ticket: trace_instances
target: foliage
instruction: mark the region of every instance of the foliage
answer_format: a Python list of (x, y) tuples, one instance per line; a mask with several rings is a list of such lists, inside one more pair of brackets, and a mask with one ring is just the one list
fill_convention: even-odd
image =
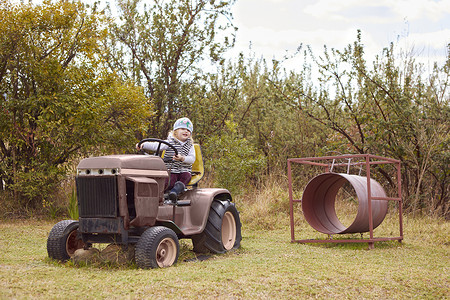
[(194, 120), (195, 128), (194, 137), (202, 144), (207, 142), (209, 138), (219, 135), (227, 128), (226, 121), (232, 119), (237, 110), (240, 100), (240, 89), (242, 82), (239, 75), (235, 71), (235, 65), (228, 63), (219, 67), (216, 73), (209, 73), (202, 76), (202, 78), (194, 82), (190, 85), (183, 85), (184, 93), (188, 95), (186, 100), (183, 105), (183, 111)]
[[(310, 47), (300, 48), (297, 55), (304, 58), (300, 71), (287, 71), (281, 66), (291, 60), (272, 61), (272, 67), (251, 53), (225, 61), (224, 52), (234, 46), (235, 28), (232, 23), (231, 8), (236, 1), (174, 0), (167, 1), (117, 0), (118, 17), (98, 9), (98, 2), (89, 7), (78, 1), (42, 1), (37, 5), (12, 2), (8, 0), (0, 3), (0, 191), (26, 211), (44, 207), (50, 213), (63, 213), (65, 205), (58, 205), (53, 192), (64, 187), (58, 183), (72, 171), (74, 160), (84, 156), (106, 153), (125, 153), (132, 151), (135, 139), (144, 136), (165, 137), (174, 119), (187, 115), (195, 124), (194, 138), (202, 144), (206, 165), (219, 185), (241, 194), (252, 194), (274, 175), (286, 174), (286, 158), (353, 153), (369, 153), (399, 159), (402, 163), (402, 190), (405, 207), (410, 210), (450, 217), (449, 160), (450, 121), (449, 91), (450, 53), (445, 65), (435, 65), (431, 73), (425, 75), (424, 66), (416, 62), (412, 52), (403, 53), (393, 43), (374, 59), (367, 58), (359, 31), (355, 42), (342, 49), (325, 48), (318, 56)], [(376, 177), (389, 182), (388, 169), (378, 167)], [(311, 177), (304, 173), (301, 181)]]
[[(359, 33), (357, 40), (342, 51), (334, 49), (329, 50), (325, 47), (323, 56), (317, 58), (310, 49), (304, 55), (309, 56), (319, 71), (318, 87), (304, 86), (304, 81), (287, 80), (287, 91), (282, 95), (287, 103), (334, 132), (322, 146), (325, 151), (333, 150), (342, 153), (369, 153), (399, 159), (402, 163), (402, 177), (404, 201), (405, 205), (413, 210), (426, 208), (433, 212), (439, 210), (441, 214), (448, 216), (449, 212), (448, 168), (449, 158), (446, 154), (450, 137), (450, 125), (448, 121), (450, 113), (448, 87), (449, 74), (448, 69), (449, 59), (443, 68), (435, 67), (433, 73), (425, 80), (421, 64), (416, 64), (412, 57), (402, 56), (397, 63), (394, 45), (384, 50), (383, 56), (376, 59), (371, 70), (364, 58), (364, 50)], [(424, 181), (433, 189), (424, 189)], [(383, 169), (377, 168), (382, 175), (387, 175)]]
[(73, 188), (71, 193), (70, 196), (67, 209), (69, 219), (76, 220), (78, 220), (79, 215), (78, 208), (77, 198), (76, 194), (76, 190), (77, 189)]
[(149, 125), (148, 134), (161, 137), (166, 135), (173, 121), (184, 114), (185, 102), (189, 100), (185, 92), (202, 73), (202, 64), (208, 65), (208, 61), (217, 62), (223, 62), (222, 53), (234, 44), (234, 29), (230, 21), (231, 17), (230, 8), (234, 1), (210, 1), (200, 0), (164, 1), (158, 0), (146, 2), (139, 0), (121, 0), (117, 2), (119, 10), (119, 22), (113, 23), (110, 27), (111, 36), (104, 44), (107, 54), (105, 58), (113, 70), (120, 70), (122, 76), (141, 83), (155, 107), (156, 112)]
[(236, 123), (230, 121), (226, 121), (227, 128), (225, 132), (209, 139), (206, 145), (205, 157), (207, 162), (206, 166), (210, 172), (214, 173), (218, 186), (229, 189), (232, 193), (237, 191), (238, 188), (242, 188), (245, 183), (256, 178), (262, 174), (261, 166), (264, 166), (264, 157), (244, 138), (237, 133), (236, 128)]
[(264, 165), (259, 166), (266, 174), (285, 172), (286, 159), (290, 157), (307, 156), (313, 156), (321, 149), (317, 146), (326, 139), (326, 131), (315, 122), (310, 120), (302, 113), (286, 105), (275, 86), (283, 85), (283, 73), (278, 70), (269, 71), (264, 60), (247, 59), (241, 54), (236, 62), (230, 62), (218, 69), (217, 73), (206, 76), (202, 87), (195, 86), (190, 89), (192, 102), (186, 109), (197, 123), (195, 136), (201, 143), (211, 145), (208, 140), (219, 135), (230, 135), (226, 125), (228, 119), (234, 123), (234, 131), (243, 138), (264, 157)]
[(2, 112), (0, 116), (0, 178), (4, 180), (6, 189), (14, 191), (15, 200), (25, 199), (27, 205), (34, 207), (43, 204), (57, 186), (66, 171), (67, 162), (78, 155), (88, 153), (102, 143), (106, 149), (119, 150), (134, 137), (134, 131), (143, 126), (142, 121), (149, 113), (149, 106), (141, 90), (129, 82), (125, 82), (116, 76), (99, 68), (98, 57), (98, 41), (104, 38), (105, 32), (96, 28), (101, 28), (102, 20), (101, 14), (95, 11), (88, 12), (84, 5), (79, 2), (70, 3), (65, 1), (52, 2), (47, 0), (40, 5), (25, 4), (15, 5), (7, 1), (0, 5), (1, 22), (0, 29), (0, 108)]
[(319, 145), (324, 143), (328, 132), (315, 121), (310, 119), (301, 111), (294, 109), (284, 101), (283, 91), (286, 84), (286, 71), (279, 70), (277, 63), (272, 70), (268, 69), (264, 60), (256, 60), (252, 58), (241, 64), (238, 69), (243, 82), (240, 91), (240, 99), (238, 111), (240, 132), (266, 156), (266, 173), (281, 171), (285, 172), (287, 158), (293, 157), (302, 157), (315, 156), (320, 149)]

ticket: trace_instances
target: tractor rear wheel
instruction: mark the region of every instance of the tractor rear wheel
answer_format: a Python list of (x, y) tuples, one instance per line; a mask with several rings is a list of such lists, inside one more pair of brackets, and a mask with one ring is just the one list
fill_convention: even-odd
[(210, 252), (215, 253), (223, 253), (233, 249), (239, 248), (242, 239), (241, 232), (241, 224), (239, 214), (234, 204), (229, 200), (213, 200), (205, 229), (202, 233), (192, 237), (194, 248), (194, 252), (201, 253), (206, 253)]
[(78, 232), (79, 222), (74, 220), (63, 220), (54, 225), (49, 234), (47, 241), (47, 251), (50, 258), (56, 259), (62, 261), (67, 261), (72, 257), (76, 250), (83, 248), (85, 245), (81, 238), (78, 236)]
[(135, 252), (135, 259), (138, 267), (144, 269), (169, 267), (176, 263), (179, 255), (179, 243), (178, 238), (174, 231), (169, 228), (161, 226), (155, 226), (147, 229), (141, 236), (136, 245)]

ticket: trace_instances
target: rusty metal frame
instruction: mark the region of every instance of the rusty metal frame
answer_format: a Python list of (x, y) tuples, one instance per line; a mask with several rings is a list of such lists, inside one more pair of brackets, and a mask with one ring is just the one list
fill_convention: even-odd
[[(401, 186), (401, 174), (400, 161), (394, 159), (368, 154), (358, 154), (354, 155), (345, 155), (302, 158), (292, 158), (288, 159), (288, 171), (290, 218), (291, 242), (302, 243), (368, 243), (369, 249), (373, 249), (375, 242), (396, 240), (401, 243), (403, 239), (402, 197)], [(335, 165), (337, 167), (347, 166), (347, 173), (351, 167), (356, 166), (365, 167), (367, 180), (367, 186), (369, 226), (369, 238), (365, 239), (361, 237), (361, 239), (334, 239), (330, 238), (326, 239), (295, 239), (294, 216), (294, 203), (302, 203), (301, 199), (293, 199), (292, 178), (292, 173), (291, 164), (296, 163), (309, 165), (323, 167), (325, 172), (331, 172)], [(379, 200), (394, 201), (398, 202), (399, 218), (399, 236), (395, 237), (374, 237), (373, 229), (372, 210), (371, 200)], [(370, 166), (379, 164), (395, 164), (397, 175), (397, 197), (372, 197), (370, 187)], [(341, 162), (335, 163), (336, 160), (347, 160), (348, 162)], [(351, 162), (352, 159), (356, 159), (360, 161)], [(328, 161), (332, 161), (331, 165)]]

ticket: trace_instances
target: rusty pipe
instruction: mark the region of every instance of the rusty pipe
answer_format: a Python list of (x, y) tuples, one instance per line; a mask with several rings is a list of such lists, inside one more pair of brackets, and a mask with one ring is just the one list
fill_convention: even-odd
[[(327, 234), (362, 233), (370, 230), (368, 206), (367, 178), (362, 176), (336, 173), (324, 173), (313, 178), (306, 186), (302, 198), (302, 208), (304, 216), (308, 223), (315, 229), (320, 232)], [(340, 189), (346, 182), (350, 183), (356, 193), (358, 200), (358, 209), (353, 223), (347, 228), (341, 223), (336, 214), (335, 207), (336, 195)], [(373, 229), (380, 225), (386, 216), (388, 206), (388, 202), (384, 200), (371, 200)], [(385, 191), (379, 183), (370, 178), (371, 197), (386, 197)]]

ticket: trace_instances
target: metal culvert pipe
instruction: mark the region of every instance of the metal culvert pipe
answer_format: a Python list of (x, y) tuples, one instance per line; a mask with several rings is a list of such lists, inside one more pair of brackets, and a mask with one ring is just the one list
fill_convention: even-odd
[[(327, 234), (362, 233), (370, 230), (369, 224), (367, 178), (362, 176), (336, 173), (324, 173), (315, 177), (307, 184), (302, 197), (302, 208), (304, 216), (308, 223), (315, 229), (320, 232)], [(336, 195), (340, 189), (347, 181), (350, 184), (356, 193), (358, 200), (358, 208), (355, 220), (347, 229), (338, 219), (335, 208)], [(380, 225), (386, 216), (388, 206), (388, 202), (384, 200), (372, 200), (371, 205), (372, 211), (373, 229)], [(386, 197), (385, 191), (378, 182), (370, 178), (371, 197)]]

